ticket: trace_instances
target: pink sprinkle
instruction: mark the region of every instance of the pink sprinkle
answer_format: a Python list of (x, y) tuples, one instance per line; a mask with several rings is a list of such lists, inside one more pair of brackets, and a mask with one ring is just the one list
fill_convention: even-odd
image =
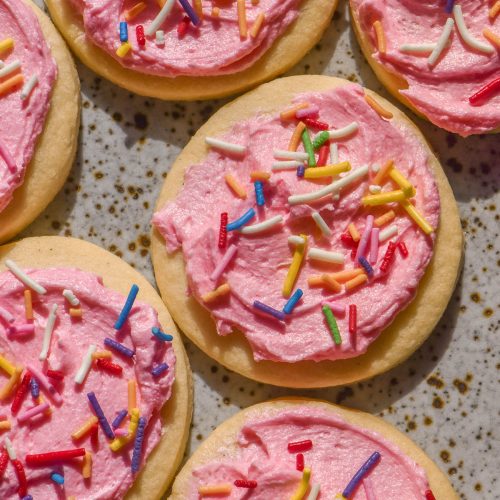
[(374, 492), (373, 484), (371, 479), (369, 476), (365, 476), (363, 480), (363, 485), (366, 497), (367, 500), (376, 500), (376, 498)]
[(0, 318), (3, 318), (6, 322), (11, 323), (15, 321), (15, 319), (13, 315), (8, 311), (4, 308), (0, 306)]
[(0, 414), (0, 421), (4, 421), (8, 419), (8, 416), (5, 414)]
[(2, 156), (7, 166), (11, 172), (15, 172), (17, 171), (17, 167), (13, 158), (4, 144), (0, 140), (0, 156)]
[(9, 334), (13, 335), (18, 334), (20, 335), (25, 334), (25, 335), (29, 334), (33, 334), (35, 330), (34, 324), (32, 324), (26, 323), (28, 324), (23, 324), (15, 326), (11, 326), (9, 329)]
[(370, 263), (375, 265), (378, 259), (379, 243), (379, 238), (380, 228), (373, 228), (371, 232), (371, 236), (370, 257)]
[(316, 116), (319, 114), (319, 109), (317, 106), (313, 105), (306, 108), (302, 109), (296, 111), (295, 116), (299, 119), (307, 117)]
[(237, 249), (236, 245), (231, 244), (225, 253), (212, 273), (210, 279), (217, 283), (217, 282), (225, 269), (236, 253)]
[(22, 423), (30, 419), (39, 414), (44, 412), (49, 409), (50, 405), (48, 403), (44, 403), (36, 406), (20, 414), (17, 418), (18, 422)]
[(57, 405), (60, 405), (64, 402), (61, 396), (51, 384), (46, 376), (39, 370), (35, 368), (31, 364), (27, 364), (26, 367), (29, 372), (34, 376), (41, 387), (52, 397), (54, 401)]
[(342, 304), (339, 304), (335, 302), (330, 302), (326, 301), (321, 304), (323, 305), (327, 305), (331, 309), (334, 314), (339, 315), (345, 315), (346, 313), (346, 306)]
[(369, 242), (371, 231), (372, 231), (374, 218), (373, 215), (368, 215), (366, 219), (365, 227), (357, 248), (355, 259), (355, 262), (358, 263), (358, 259), (365, 256), (365, 253)]
[(118, 437), (127, 437), (128, 435), (128, 430), (126, 429), (118, 428), (114, 430), (115, 435)]

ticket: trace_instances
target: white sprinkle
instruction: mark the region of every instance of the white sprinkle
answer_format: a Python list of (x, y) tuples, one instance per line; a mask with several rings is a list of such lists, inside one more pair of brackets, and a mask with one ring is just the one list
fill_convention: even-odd
[(312, 217), (315, 222), (323, 234), (323, 235), (327, 236), (331, 236), (331, 231), (325, 221), (319, 213), (315, 211), (315, 212), (312, 213)]
[(283, 216), (278, 215), (259, 223), (248, 226), (244, 226), (239, 232), (245, 235), (258, 233), (269, 229), (274, 226), (283, 222)]
[(373, 194), (377, 194), (381, 192), (382, 187), (379, 185), (370, 185), (369, 188), (369, 192)]
[(303, 161), (308, 160), (309, 157), (307, 153), (303, 152), (290, 151), (286, 150), (274, 150), (273, 153), (274, 158), (276, 159), (295, 160), (299, 160)]
[(17, 456), (12, 444), (11, 440), (7, 437), (6, 437), (4, 442), (5, 448), (9, 456), (10, 460), (16, 460), (17, 458)]
[(165, 45), (165, 41), (164, 32), (163, 30), (158, 30), (157, 29), (156, 34), (155, 42), (157, 46), (163, 46)]
[(305, 240), (303, 237), (296, 235), (292, 235), (288, 237), (288, 243), (292, 245), (301, 245), (305, 244)]
[(166, 2), (158, 14), (148, 27), (146, 28), (145, 33), (148, 36), (153, 36), (159, 28), (163, 23), (175, 4), (176, 0), (167, 0)]
[(331, 164), (335, 164), (339, 163), (338, 146), (338, 144), (334, 142), (333, 142), (331, 143), (330, 144), (330, 158)]
[(296, 160), (291, 160), (289, 161), (282, 161), (276, 162), (272, 164), (271, 168), (273, 171), (280, 170), (294, 170), (300, 166), (303, 165), (303, 162), (295, 161)]
[(2, 318), (8, 323), (12, 323), (15, 321), (15, 317), (8, 311), (4, 308), (0, 306), (0, 318)]
[(307, 500), (316, 500), (319, 494), (320, 490), (320, 485), (318, 484), (314, 484), (311, 488), (310, 492), (307, 498)]
[(47, 359), (50, 346), (51, 339), (55, 323), (58, 306), (57, 304), (53, 304), (50, 311), (45, 328), (44, 333), (42, 348), (42, 350), (39, 356), (39, 360), (43, 361)]
[(6, 65), (1, 69), (0, 70), (0, 78), (2, 78), (6, 76), (15, 71), (21, 67), (21, 64), (19, 60), (17, 60)]
[(4, 67), (4, 63), (1, 59), (0, 62), (0, 69)]
[(333, 130), (329, 130), (328, 132), (330, 137), (330, 139), (341, 139), (347, 137), (351, 135), (358, 130), (358, 123), (356, 122), (352, 122), (352, 123), (340, 129)]
[(340, 198), (340, 194), (338, 193), (334, 193), (333, 195), (332, 193), (332, 198), (334, 201), (338, 201)]
[(28, 98), (37, 84), (38, 82), (38, 78), (36, 75), (32, 75), (29, 80), (25, 83), (21, 91), (20, 97), (22, 101)]
[(341, 253), (337, 252), (328, 251), (316, 248), (312, 248), (308, 250), (308, 259), (315, 260), (339, 264), (344, 264), (345, 260), (345, 256)]
[(379, 172), (381, 167), (380, 166), (379, 164), (373, 164), (371, 167), (372, 172), (377, 173)]
[(443, 30), (436, 44), (434, 49), (430, 55), (428, 59), (428, 66), (434, 66), (439, 58), (449, 40), (452, 31), (454, 26), (454, 21), (450, 16), (446, 22)]
[(484, 53), (491, 54), (495, 52), (495, 50), (490, 44), (485, 44), (474, 38), (466, 26), (462, 11), (461, 6), (456, 3), (453, 8), (453, 13), (458, 30), (464, 42), (472, 48), (476, 50), (480, 51)]
[(81, 365), (75, 377), (74, 381), (78, 384), (82, 384), (86, 377), (91, 367), (92, 363), (92, 355), (97, 349), (95, 344), (90, 344), (87, 352), (83, 358)]
[(246, 152), (246, 146), (244, 146), (224, 141), (210, 137), (206, 137), (205, 140), (207, 144), (211, 147), (227, 152), (241, 154)]
[(437, 44), (428, 43), (426, 44), (403, 44), (399, 49), (400, 52), (415, 54), (426, 54), (431, 53), (435, 48)]
[(74, 295), (73, 291), (68, 289), (64, 289), (62, 293), (62, 294), (68, 301), (71, 305), (76, 307), (77, 306), (81, 303), (80, 302), (76, 296)]
[(379, 242), (382, 242), (398, 234), (398, 228), (396, 225), (392, 225), (380, 231), (379, 236)]
[(368, 173), (369, 167), (366, 165), (350, 172), (344, 177), (332, 183), (317, 191), (297, 195), (293, 195), (288, 198), (289, 205), (292, 205), (306, 203), (319, 199), (337, 191), (346, 186), (354, 182)]
[(5, 262), (5, 266), (22, 282), (28, 287), (35, 291), (36, 293), (41, 294), (46, 294), (47, 290), (26, 274), (15, 262), (8, 258)]

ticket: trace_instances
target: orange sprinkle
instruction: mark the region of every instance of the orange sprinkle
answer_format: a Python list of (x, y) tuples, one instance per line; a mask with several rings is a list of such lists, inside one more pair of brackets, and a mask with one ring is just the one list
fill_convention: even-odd
[(262, 11), (257, 17), (252, 26), (250, 30), (250, 34), (251, 38), (256, 38), (258, 35), (261, 29), (263, 23), (265, 19), (265, 15)]
[(16, 87), (20, 85), (24, 82), (24, 78), (22, 74), (17, 74), (6, 80), (2, 83), (0, 85), (0, 96), (5, 94), (12, 90)]
[(252, 181), (258, 180), (265, 181), (269, 180), (269, 179), (271, 176), (271, 174), (267, 172), (263, 171), (254, 171), (250, 173), (250, 177)]
[(247, 24), (246, 13), (245, 0), (237, 0), (238, 22), (240, 34), (240, 37), (244, 39), (247, 38), (248, 30)]
[(280, 113), (280, 119), (283, 121), (288, 121), (296, 117), (295, 116), (296, 111), (309, 107), (309, 103), (300, 103)]
[(5, 420), (0, 422), (0, 432), (5, 431), (7, 431), (11, 429), (11, 423), (9, 420)]
[(382, 117), (387, 119), (391, 119), (394, 115), (389, 111), (387, 110), (381, 105), (373, 98), (369, 95), (365, 93), (365, 99), (369, 106), (373, 109)]
[(368, 279), (367, 275), (363, 273), (345, 283), (345, 288), (346, 290), (350, 290), (366, 282)]
[(109, 351), (105, 351), (107, 350), (103, 351), (97, 351), (92, 354), (92, 359), (111, 359), (112, 357), (112, 353)]
[(70, 316), (73, 317), (82, 317), (82, 309), (80, 308), (70, 308), (69, 311)]
[(256, 6), (257, 5), (259, 4), (259, 0), (251, 0), (252, 5)]
[(378, 51), (382, 54), (385, 54), (386, 50), (386, 43), (385, 36), (381, 22), (378, 20), (373, 23), (373, 28), (374, 28), (377, 40), (377, 47)]
[(92, 455), (90, 452), (86, 451), (82, 463), (82, 475), (84, 479), (89, 479), (92, 475)]
[(247, 194), (245, 188), (237, 181), (233, 175), (228, 173), (224, 176), (225, 180), (228, 185), (237, 196), (242, 199), (246, 199), (247, 198)]
[(498, 14), (500, 11), (500, 0), (497, 0), (497, 1), (491, 8), (489, 12), (489, 17), (490, 19), (494, 19)]
[(212, 302), (224, 295), (225, 295), (230, 292), (230, 288), (229, 284), (225, 283), (214, 290), (207, 293), (201, 296), (201, 299), (205, 302)]
[(483, 33), (484, 37), (489, 40), (492, 44), (498, 46), (496, 47), (500, 47), (500, 36), (496, 34), (486, 27), (483, 31)]
[(124, 13), (124, 17), (126, 21), (130, 21), (143, 11), (146, 7), (146, 3), (144, 2), (139, 2), (133, 6)]
[(310, 276), (307, 281), (308, 281), (308, 285), (311, 287), (316, 286), (323, 286), (324, 284), (323, 275), (317, 275), (313, 276)]
[(389, 210), (374, 220), (374, 225), (378, 227), (382, 226), (393, 220), (395, 217), (395, 213), (393, 210)]
[(25, 318), (28, 320), (33, 320), (32, 296), (31, 290), (28, 289), (24, 291), (24, 296), (25, 314)]
[(219, 17), (220, 13), (220, 8), (215, 6), (212, 8), (211, 15), (213, 17)]
[(306, 129), (306, 125), (303, 122), (299, 122), (296, 127), (293, 133), (289, 143), (288, 150), (291, 151), (296, 151), (301, 141), (302, 134), (305, 129)]
[(82, 424), (78, 429), (71, 434), (72, 439), (76, 440), (80, 439), (91, 431), (94, 424), (98, 422), (97, 416), (93, 415)]
[(198, 491), (199, 495), (204, 496), (229, 495), (232, 489), (232, 485), (228, 483), (220, 483), (222, 484), (211, 485), (199, 486)]
[(128, 396), (128, 410), (129, 414), (131, 414), (133, 409), (137, 407), (136, 387), (136, 383), (134, 379), (130, 379), (127, 384)]
[(201, 0), (193, 0), (193, 6), (195, 11), (201, 20), (204, 17), (202, 4)]
[(347, 228), (349, 233), (354, 241), (357, 242), (360, 240), (360, 236), (359, 232), (356, 227), (354, 223), (350, 223)]
[(340, 292), (342, 288), (340, 283), (333, 278), (328, 274), (324, 274), (323, 276), (323, 280), (327, 288), (332, 291), (336, 293)]
[(354, 269), (350, 269), (341, 271), (334, 273), (329, 273), (329, 276), (333, 279), (340, 283), (344, 283), (362, 274), (363, 274), (363, 270), (360, 268), (356, 268)]
[(393, 167), (393, 161), (389, 160), (377, 173), (374, 178), (372, 182), (372, 184), (376, 185), (380, 185), (388, 173)]

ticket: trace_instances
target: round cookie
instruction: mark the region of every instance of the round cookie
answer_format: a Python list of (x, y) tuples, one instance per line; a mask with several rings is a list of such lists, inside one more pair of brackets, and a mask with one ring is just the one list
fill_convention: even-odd
[(119, 258), (93, 244), (73, 238), (49, 236), (28, 238), (0, 247), (0, 270), (6, 270), (5, 259), (11, 259), (21, 267), (37, 268), (54, 267), (72, 267), (95, 274), (102, 277), (104, 285), (127, 296), (132, 282), (139, 286), (138, 300), (146, 303), (157, 311), (160, 324), (166, 332), (173, 332), (173, 344), (176, 357), (175, 378), (171, 398), (166, 402), (161, 411), (164, 435), (148, 457), (147, 464), (137, 476), (132, 487), (126, 494), (125, 499), (159, 499), (171, 482), (183, 457), (189, 433), (193, 405), (192, 382), (188, 359), (183, 346), (182, 341), (168, 312), (155, 290), (143, 276)]
[[(322, 387), (346, 384), (382, 373), (407, 359), (429, 336), (447, 306), (461, 266), (463, 239), (457, 206), (444, 172), (419, 131), (401, 111), (372, 92), (364, 91), (393, 115), (393, 120), (406, 124), (425, 147), (439, 192), (441, 211), (432, 260), (418, 286), (414, 299), (393, 321), (368, 348), (366, 353), (347, 359), (315, 361), (309, 360), (290, 363), (263, 360), (255, 362), (251, 347), (242, 333), (236, 330), (227, 335), (218, 335), (212, 315), (194, 298), (186, 294), (188, 286), (182, 250), (171, 254), (166, 251), (164, 239), (155, 226), (152, 233), (152, 256), (156, 279), (160, 292), (174, 319), (184, 333), (208, 355), (231, 370), (258, 381), (286, 387)], [(302, 92), (319, 92), (341, 87), (349, 83), (344, 80), (323, 76), (297, 76), (282, 79), (266, 84), (223, 107), (202, 126), (178, 157), (167, 177), (156, 205), (156, 211), (177, 197), (183, 185), (185, 171), (189, 166), (202, 162), (207, 154), (205, 136), (219, 137), (234, 125), (252, 117), (258, 111), (265, 113), (281, 111), (289, 107), (293, 97)]]
[(53, 199), (62, 187), (71, 169), (76, 152), (80, 119), (80, 85), (74, 62), (63, 40), (47, 16), (30, 1), (26, 1), (38, 17), (45, 39), (57, 64), (58, 74), (51, 96), (51, 102), (43, 130), (38, 139), (33, 156), (27, 168), (23, 183), (15, 191), (12, 200), (0, 214), (0, 243), (9, 240), (31, 223), (46, 207)]
[[(396, 447), (408, 458), (413, 461), (424, 470), (431, 490), (437, 500), (453, 500), (458, 498), (447, 477), (429, 457), (409, 438), (394, 427), (380, 418), (360, 411), (339, 406), (323, 401), (299, 397), (278, 399), (254, 405), (241, 411), (218, 426), (212, 433), (198, 448), (179, 473), (173, 485), (170, 500), (188, 499), (194, 471), (218, 460), (229, 460), (238, 453), (238, 438), (252, 440), (252, 429), (242, 438), (241, 430), (250, 421), (254, 422), (278, 417), (285, 412), (305, 407), (309, 410), (325, 412), (362, 431), (375, 433), (387, 442)], [(257, 477), (266, 476), (257, 464), (252, 464)], [(273, 486), (285, 483), (283, 473), (279, 473)], [(341, 454), (350, 443), (347, 438), (338, 449)], [(281, 460), (294, 460), (284, 448)], [(308, 465), (308, 453), (314, 454), (314, 441), (311, 451), (304, 453), (306, 465)], [(311, 483), (315, 485), (314, 465), (311, 465)], [(212, 483), (219, 483), (219, 478), (215, 478), (216, 471), (214, 469)], [(269, 439), (269, 432), (263, 431), (261, 437)], [(233, 487), (233, 491), (253, 491), (237, 488)], [(398, 498), (398, 491), (393, 491), (394, 498)], [(335, 477), (335, 470), (331, 469), (331, 475)], [(265, 479), (273, 478), (269, 474)], [(226, 483), (233, 484), (229, 481), (220, 481)], [(361, 494), (364, 486), (360, 486)]]
[(179, 76), (174, 79), (141, 73), (123, 67), (114, 59), (98, 47), (86, 39), (81, 19), (69, 0), (47, 0), (47, 4), (53, 20), (76, 55), (92, 70), (116, 84), (138, 94), (168, 100), (190, 100), (218, 98), (244, 91), (265, 81), (271, 80), (294, 66), (320, 39), (322, 34), (329, 24), (339, 0), (302, 0), (298, 18), (273, 44), (256, 63), (243, 71), (227, 75), (203, 77)]

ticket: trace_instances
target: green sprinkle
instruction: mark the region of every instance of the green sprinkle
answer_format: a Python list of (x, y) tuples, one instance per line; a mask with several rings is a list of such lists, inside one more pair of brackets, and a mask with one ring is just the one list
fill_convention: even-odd
[(326, 305), (322, 306), (322, 310), (327, 322), (334, 341), (336, 345), (341, 345), (342, 341), (336, 320), (332, 311), (330, 307)]
[(316, 161), (313, 147), (307, 127), (303, 132), (302, 135), (302, 141), (304, 145), (305, 152), (307, 153), (309, 157), (308, 162), (308, 166), (311, 167), (315, 167), (316, 165)]
[(321, 131), (315, 138), (313, 142), (313, 146), (315, 150), (319, 148), (330, 138), (329, 133), (328, 131)]

